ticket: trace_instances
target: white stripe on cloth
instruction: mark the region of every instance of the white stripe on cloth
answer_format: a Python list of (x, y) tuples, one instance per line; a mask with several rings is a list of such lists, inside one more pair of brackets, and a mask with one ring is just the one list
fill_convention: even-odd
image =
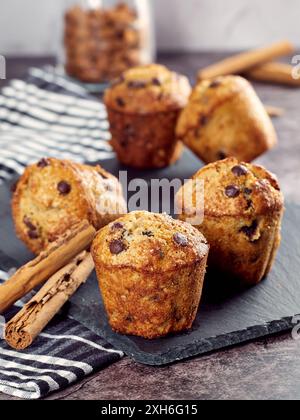
[(53, 156), (65, 159), (71, 159), (75, 161), (82, 162), (85, 156), (89, 155), (92, 151), (87, 150), (87, 151), (82, 150), (82, 154), (77, 151), (73, 150), (72, 153), (67, 151), (58, 149), (45, 147), (46, 146), (36, 144), (29, 141), (25, 141), (20, 144), (12, 144), (8, 151), (4, 151), (3, 155), (13, 158), (16, 153), (23, 155), (25, 158), (25, 166), (28, 162), (28, 157), (33, 159), (37, 161), (42, 157), (46, 156), (49, 157)]
[[(39, 335), (46, 338), (58, 340), (72, 340), (84, 343), (91, 347), (95, 348), (98, 350), (103, 351), (108, 353), (112, 353), (119, 354), (121, 358), (125, 354), (121, 351), (109, 348), (106, 348), (100, 345), (82, 337), (74, 335), (56, 335), (45, 333), (40, 333)], [(0, 326), (4, 326), (5, 324), (0, 321)], [(23, 306), (21, 302), (19, 305), (14, 305), (17, 306)]]
[[(61, 144), (68, 148), (70, 143), (78, 144), (86, 146), (90, 146), (94, 149), (99, 149), (109, 151), (113, 151), (110, 145), (107, 141), (100, 138), (96, 141), (88, 137), (65, 136), (65, 135), (59, 133), (49, 132), (42, 132), (23, 127), (12, 125), (8, 123), (0, 122), (0, 128), (4, 133), (4, 135), (13, 135), (17, 137), (22, 140), (25, 137), (29, 137), (35, 139), (39, 142), (44, 141), (45, 145), (49, 141), (53, 143), (57, 149)], [(3, 136), (1, 135), (0, 141)]]
[(95, 138), (107, 138), (107, 122), (105, 121), (99, 123), (99, 127), (81, 128), (85, 126), (89, 127), (89, 124), (84, 121), (77, 127), (72, 126), (60, 125), (59, 122), (59, 118), (42, 120), (45, 116), (44, 112), (41, 116), (40, 110), (31, 109), (27, 112), (32, 116), (24, 115), (21, 113), (12, 110), (16, 107), (10, 107), (13, 109), (10, 109), (8, 105), (7, 108), (0, 108), (0, 118), (6, 120), (11, 123), (25, 126), (27, 128), (33, 128), (39, 130), (52, 130), (60, 133), (73, 135), (74, 134), (82, 135), (91, 136)]
[(19, 90), (11, 86), (8, 86), (2, 89), (2, 96), (0, 96), (0, 105), (6, 104), (7, 98), (11, 98), (15, 99), (19, 101), (26, 101), (29, 105), (38, 106), (47, 110), (49, 110), (58, 114), (66, 114), (72, 116), (83, 117), (87, 119), (105, 119), (106, 115), (103, 113), (103, 105), (98, 102), (99, 108), (98, 110), (89, 108), (86, 109), (81, 106), (77, 106), (73, 105), (71, 106), (54, 101), (49, 100), (49, 96), (47, 99), (34, 96), (25, 91)]
[[(84, 145), (72, 143), (67, 144), (63, 143), (59, 143), (55, 140), (47, 139), (41, 136), (31, 137), (31, 139), (24, 136), (25, 137), (21, 140), (19, 136), (12, 133), (4, 134), (0, 137), (0, 144), (7, 142), (7, 146), (8, 146), (10, 150), (16, 150), (16, 148), (22, 148), (26, 145), (26, 150), (30, 152), (35, 150), (39, 152), (48, 153), (58, 152), (63, 153), (69, 156), (69, 158), (73, 154), (79, 154), (80, 156), (91, 153), (104, 153), (104, 152)], [(112, 152), (107, 154), (109, 156), (113, 154)]]
[(23, 399), (39, 399), (41, 396), (41, 391), (38, 385), (34, 382), (28, 382), (26, 385), (26, 390), (25, 388), (21, 389), (21, 387), (19, 383), (8, 381), (0, 380), (0, 391), (6, 394)]
[[(62, 93), (56, 93), (41, 89), (35, 85), (30, 83), (25, 82), (21, 80), (16, 79), (11, 81), (11, 85), (16, 89), (23, 90), (40, 98), (48, 99), (55, 102), (71, 106), (74, 105), (80, 108), (89, 109), (95, 111), (99, 111), (99, 107), (100, 105), (101, 116), (104, 120), (107, 116), (107, 113), (104, 104), (95, 100), (87, 99), (83, 99), (72, 96)], [(37, 69), (40, 75), (46, 74), (43, 70)], [(84, 89), (84, 93), (86, 96), (86, 92)]]
[(9, 274), (6, 272), (0, 269), (0, 279), (3, 280), (7, 280), (9, 278)]
[(82, 95), (86, 95), (86, 90), (77, 84), (69, 81), (65, 78), (58, 75), (53, 72), (48, 71), (47, 73), (44, 69), (37, 68), (30, 68), (28, 73), (37, 78), (39, 78), (48, 82), (49, 83), (53, 83), (56, 85), (60, 86), (65, 89), (76, 94)]
[[(0, 374), (7, 376), (14, 376), (22, 380), (28, 381), (30, 379), (37, 381), (38, 380), (42, 380), (46, 382), (51, 390), (51, 391), (58, 390), (60, 386), (59, 385), (51, 376), (47, 375), (41, 375), (37, 376), (29, 375), (24, 375), (18, 372), (14, 371), (10, 369), (9, 371), (1, 369), (0, 370)], [(24, 384), (26, 387), (26, 383), (20, 383), (20, 387), (24, 387)], [(23, 365), (21, 365), (20, 370), (23, 370)]]
[(37, 157), (31, 154), (27, 156), (24, 155), (26, 155), (25, 148), (24, 149), (24, 154), (19, 153), (18, 155), (12, 151), (8, 150), (4, 150), (2, 149), (0, 153), (0, 163), (2, 159), (2, 162), (7, 161), (6, 158), (11, 160), (16, 159), (15, 163), (17, 164), (17, 162), (22, 164), (25, 165), (21, 168), (24, 170), (24, 166), (35, 162)]
[[(0, 358), (0, 367), (7, 369), (18, 369), (24, 372), (28, 371), (29, 372), (35, 372), (39, 374), (56, 374), (67, 381), (69, 384), (73, 382), (78, 379), (76, 374), (68, 370), (61, 369), (41, 368), (34, 367), (30, 365), (16, 362), (15, 359), (12, 361)], [(92, 366), (88, 365), (90, 367), (89, 374), (92, 370)], [(30, 356), (35, 357), (35, 354)], [(39, 362), (38, 358), (35, 360)], [(19, 355), (22, 353), (16, 353)], [(67, 359), (62, 359), (65, 360)]]
[[(25, 166), (35, 163), (40, 158), (45, 157), (45, 151), (41, 151), (40, 153), (35, 153), (34, 151), (28, 152), (25, 146), (21, 145), (19, 146), (15, 146), (10, 150), (2, 150), (0, 153), (0, 163), (9, 168), (12, 169), (20, 174), (24, 171)], [(76, 154), (74, 153), (70, 154), (70, 153), (58, 150), (53, 150), (52, 152), (48, 151), (47, 157), (51, 157), (71, 159), (74, 161), (81, 162), (85, 161), (94, 162), (105, 158), (106, 159), (111, 156), (106, 152), (97, 152), (92, 150), (86, 151), (82, 154), (78, 153)], [(22, 166), (18, 165), (17, 162), (13, 161), (16, 155), (14, 151), (18, 151), (18, 161), (24, 165)], [(20, 166), (21, 169), (18, 169), (16, 165)]]
[(83, 362), (73, 361), (66, 359), (58, 357), (51, 356), (47, 356), (35, 354), (27, 354), (18, 352), (11, 350), (7, 350), (1, 349), (1, 353), (8, 356), (12, 357), (16, 357), (20, 359), (27, 360), (36, 361), (40, 363), (59, 366), (70, 367), (70, 368), (75, 367), (81, 369), (87, 375), (92, 371), (92, 367), (88, 364)]
[(4, 178), (8, 180), (11, 178), (11, 175), (6, 172), (7, 171), (1, 170), (0, 171), (0, 177)]
[(9, 169), (10, 169), (17, 173), (21, 175), (23, 173), (24, 169), (24, 167), (20, 165), (15, 161), (11, 159), (2, 158), (0, 153), (0, 164), (1, 164)]
[(56, 335), (45, 333), (41, 333), (40, 335), (46, 338), (57, 339), (75, 340), (86, 344), (101, 351), (103, 351), (109, 353), (114, 353), (118, 354), (122, 357), (124, 356), (124, 352), (113, 349), (106, 348), (104, 347), (79, 336), (71, 335)]

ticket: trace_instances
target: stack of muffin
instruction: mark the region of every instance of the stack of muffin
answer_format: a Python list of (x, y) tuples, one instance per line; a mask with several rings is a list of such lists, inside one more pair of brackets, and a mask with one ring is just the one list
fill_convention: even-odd
[(111, 80), (119, 75), (124, 71), (129, 68), (143, 63), (143, 32), (141, 27), (137, 18), (136, 12), (125, 4), (121, 3), (109, 9), (89, 9), (85, 10), (78, 5), (68, 10), (65, 16), (65, 33), (64, 40), (66, 55), (66, 70), (69, 75), (78, 79), (84, 82), (95, 83)]

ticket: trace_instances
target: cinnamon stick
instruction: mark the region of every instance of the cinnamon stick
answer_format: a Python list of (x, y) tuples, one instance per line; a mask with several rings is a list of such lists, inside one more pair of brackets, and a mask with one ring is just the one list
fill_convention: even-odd
[(90, 274), (94, 268), (94, 263), (90, 253), (86, 251), (81, 252), (75, 259), (51, 277), (40, 290), (5, 327), (5, 339), (10, 346), (18, 350), (22, 350), (30, 346), (38, 335), (72, 295), (74, 294), (81, 284), (85, 283)]
[(0, 315), (18, 300), (59, 270), (73, 259), (77, 255), (88, 247), (91, 243), (96, 232), (94, 228), (86, 221), (84, 221), (69, 231), (58, 240), (52, 244), (36, 258), (28, 263), (17, 271), (13, 276), (2, 285), (0, 285)]
[(249, 78), (259, 81), (274, 83), (292, 86), (300, 86), (300, 74), (298, 78), (294, 78), (293, 75), (294, 67), (288, 64), (281, 63), (275, 62), (270, 62), (272, 63), (267, 63), (249, 70), (245, 75)]
[(209, 79), (224, 75), (233, 74), (239, 74), (257, 66), (270, 61), (281, 56), (292, 54), (295, 50), (293, 45), (287, 41), (281, 41), (270, 46), (250, 51), (233, 56), (207, 67), (199, 71), (198, 76), (200, 80), (205, 79)]

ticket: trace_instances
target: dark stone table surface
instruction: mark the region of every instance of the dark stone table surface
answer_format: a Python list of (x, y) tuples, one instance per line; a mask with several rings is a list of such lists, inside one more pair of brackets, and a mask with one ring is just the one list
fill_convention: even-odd
[[(51, 395), (48, 399), (98, 399), (102, 400), (125, 399), (171, 399), (175, 400), (192, 399), (300, 399), (300, 340), (293, 339), (290, 332), (280, 335), (262, 339), (246, 344), (202, 356), (161, 368), (139, 365), (127, 357), (96, 374), (87, 378), (62, 392)], [(300, 119), (299, 115), (300, 101), (300, 89), (256, 83), (255, 87), (264, 104), (282, 107), (285, 111), (284, 115), (273, 120), (279, 136), (279, 144), (275, 149), (258, 159), (257, 162), (264, 165), (278, 176), (287, 200), (300, 203)], [(199, 68), (220, 59), (223, 55), (219, 53), (185, 54), (159, 54), (158, 61), (166, 64), (175, 70), (185, 73), (193, 80)], [(53, 57), (37, 58), (22, 57), (7, 59), (7, 75), (9, 79), (24, 76), (27, 66), (53, 63)], [(13, 399), (0, 393), (0, 400)], [(0, 80), (0, 87), (6, 83)]]

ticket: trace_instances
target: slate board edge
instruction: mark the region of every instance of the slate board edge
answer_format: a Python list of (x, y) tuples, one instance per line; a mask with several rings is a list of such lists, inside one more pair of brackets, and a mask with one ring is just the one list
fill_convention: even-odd
[[(132, 351), (132, 347), (127, 345), (123, 341), (120, 347), (120, 340), (113, 337), (102, 328), (96, 329), (81, 319), (77, 319), (76, 315), (72, 315), (72, 317), (86, 326), (97, 334), (99, 334), (115, 348), (122, 351), (135, 361), (141, 364), (155, 366), (162, 366), (193, 357), (205, 354), (236, 345), (245, 343), (257, 339), (278, 333), (291, 330), (295, 326), (292, 322), (293, 318), (299, 314), (293, 316), (285, 317), (279, 320), (274, 320), (262, 325), (251, 326), (247, 329), (233, 332), (197, 341), (188, 347), (185, 345), (170, 349), (170, 351), (155, 355), (150, 354), (141, 350), (136, 351)], [(174, 358), (174, 353), (178, 354)], [(72, 304), (76, 307), (77, 305)]]

